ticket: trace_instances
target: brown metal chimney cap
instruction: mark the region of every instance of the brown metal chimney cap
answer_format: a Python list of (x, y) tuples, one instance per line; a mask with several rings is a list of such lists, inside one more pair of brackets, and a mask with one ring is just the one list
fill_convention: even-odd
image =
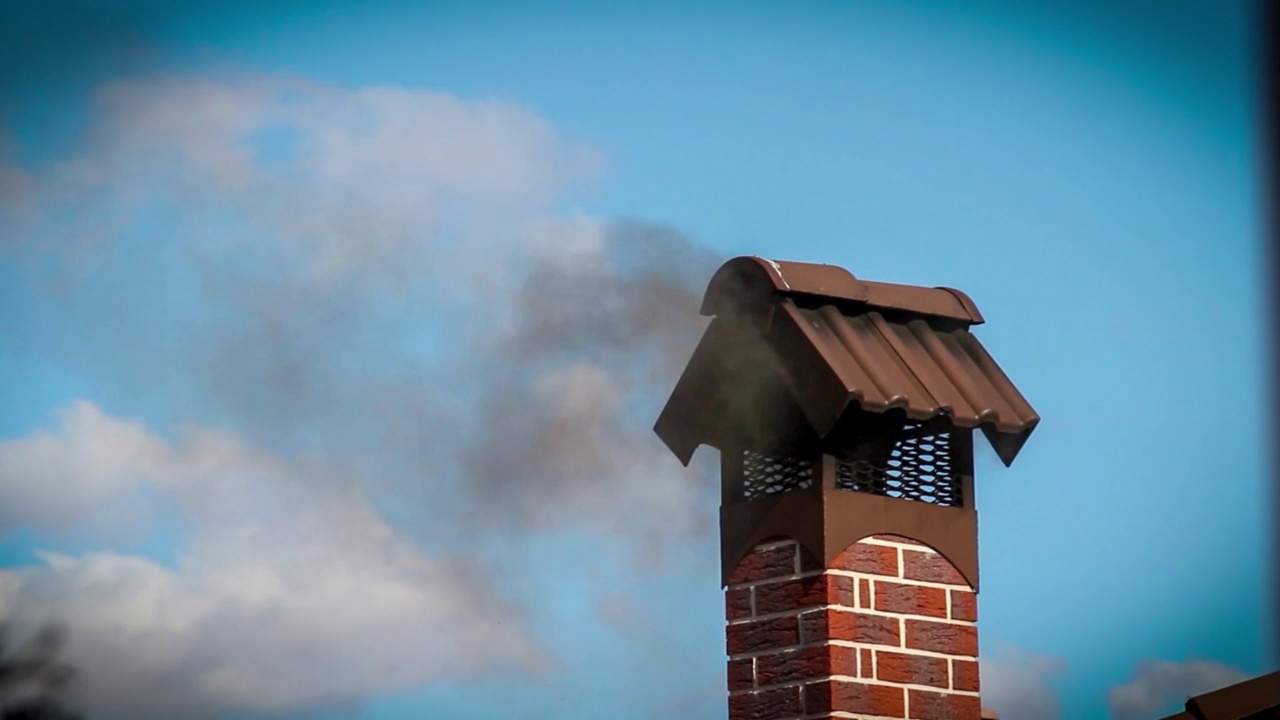
[(766, 303), (775, 295), (830, 301), (844, 305), (852, 304), (948, 319), (970, 325), (982, 324), (984, 319), (970, 297), (959, 290), (940, 287), (930, 288), (860, 280), (847, 270), (838, 266), (773, 260), (754, 256), (742, 256), (726, 262), (710, 280), (701, 309), (701, 315), (712, 316), (733, 312), (745, 302), (748, 306)]
[[(744, 428), (759, 436), (761, 430), (781, 436), (797, 431), (824, 438), (852, 412), (901, 413), (909, 420), (921, 422), (944, 416), (958, 428), (982, 429), (1003, 463), (1011, 464), (1040, 418), (968, 328), (984, 321), (970, 298), (958, 290), (867, 282), (836, 266), (773, 261), (757, 257), (739, 257), (724, 264), (710, 280), (701, 313), (714, 316), (655, 426), (655, 431), (685, 465), (699, 445), (708, 444), (723, 450), (726, 444), (744, 440)], [(785, 409), (793, 406), (797, 420), (765, 419), (762, 413)], [(764, 397), (789, 399), (760, 402)]]

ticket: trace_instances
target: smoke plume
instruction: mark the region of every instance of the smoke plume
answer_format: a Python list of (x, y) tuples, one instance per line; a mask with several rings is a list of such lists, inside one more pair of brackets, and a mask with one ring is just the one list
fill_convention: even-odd
[(561, 213), (594, 187), (604, 167), (601, 153), (564, 139), (538, 115), (513, 104), (396, 87), (340, 88), (293, 77), (232, 75), (135, 79), (100, 87), (86, 134), (68, 155), (22, 164), (0, 152), (0, 219), (9, 281), (21, 276), (23, 312), (0, 316), (0, 328), (28, 357), (78, 378), (91, 394), (61, 408), (56, 426), (0, 441), (0, 534), (36, 523), (50, 538), (71, 534), (109, 546), (142, 541), (176, 513), (184, 527), (173, 564), (120, 552), (44, 556), (43, 565), (0, 573), (0, 616), (29, 628), (52, 616), (65, 617), (73, 632), (68, 654), (82, 669), (94, 718), (214, 717), (226, 713), (283, 713), (350, 702), (457, 673), (554, 668), (555, 663), (527, 632), (520, 603), (490, 580), (485, 560), (459, 540), (562, 530), (593, 532), (639, 548), (705, 536), (713, 505), (709, 478), (682, 470), (651, 433), (652, 422), (702, 329), (699, 296), (720, 258), (668, 226)]

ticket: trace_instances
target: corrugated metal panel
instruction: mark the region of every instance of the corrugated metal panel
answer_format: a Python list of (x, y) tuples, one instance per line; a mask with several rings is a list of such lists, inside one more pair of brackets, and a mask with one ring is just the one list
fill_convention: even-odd
[[(1010, 464), (1040, 418), (973, 334), (964, 329), (937, 329), (921, 318), (895, 323), (876, 310), (849, 317), (830, 305), (815, 310), (803, 309), (784, 301), (783, 310), (795, 323), (807, 325), (803, 334), (841, 379), (849, 402), (856, 402), (864, 410), (880, 413), (899, 408), (911, 419), (924, 420), (946, 413), (957, 426), (986, 429), (1004, 463)], [(785, 355), (793, 349), (781, 347), (774, 350)]]
[[(911, 420), (922, 421), (946, 414), (956, 426), (982, 430), (1004, 463), (1010, 465), (1040, 419), (1038, 415), (968, 328), (983, 319), (967, 295), (956, 290), (864, 282), (839, 267), (779, 262), (746, 256), (729, 261), (716, 273), (708, 287), (703, 310), (716, 318), (678, 385), (655, 430), (686, 464), (695, 446), (717, 442), (722, 430), (742, 421), (720, 395), (744, 393), (762, 378), (766, 364), (779, 372), (809, 430), (824, 438), (854, 409), (878, 413), (900, 410)], [(745, 367), (744, 356), (763, 351), (771, 360)], [(728, 328), (753, 329), (744, 334)]]
[(973, 334), (966, 330), (938, 331), (919, 318), (905, 323), (889, 322), (879, 311), (851, 317), (845, 316), (829, 305), (816, 311), (796, 309), (807, 321), (827, 327), (823, 336), (832, 343), (830, 355), (845, 366), (845, 373), (860, 380), (851, 390), (865, 409), (880, 412), (896, 407), (905, 409), (909, 417), (926, 420), (944, 410), (962, 427), (976, 427), (987, 422), (1002, 432), (1021, 432), (1038, 420), (1038, 416)]

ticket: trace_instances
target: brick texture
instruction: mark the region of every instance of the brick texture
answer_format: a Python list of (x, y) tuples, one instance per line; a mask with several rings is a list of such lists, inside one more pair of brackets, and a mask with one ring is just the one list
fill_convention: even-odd
[(836, 556), (833, 560), (830, 569), (894, 577), (898, 576), (898, 549), (886, 546), (855, 543)]
[(977, 655), (977, 635), (975, 626), (919, 620), (906, 620), (906, 647), (910, 649), (972, 657)]
[(728, 585), (735, 585), (774, 578), (784, 577), (796, 574), (797, 550), (796, 543), (783, 546), (754, 551), (746, 555), (728, 578)]
[(877, 611), (909, 615), (920, 615), (941, 618), (946, 618), (948, 614), (948, 591), (942, 588), (912, 585), (877, 580), (875, 584), (875, 598), (874, 607)]
[(728, 625), (726, 636), (727, 651), (729, 655), (738, 655), (793, 646), (799, 644), (799, 624), (796, 616), (790, 616)]
[(952, 659), (952, 677), (953, 689), (967, 691), (979, 691), (979, 667), (977, 661)]
[(731, 575), (725, 598), (729, 720), (779, 720), (864, 715), (911, 720), (980, 720), (975, 593), (948, 560), (923, 544), (905, 537), (881, 535), (845, 548), (826, 569), (796, 542), (771, 542), (747, 555)]
[(901, 640), (898, 620), (887, 616), (831, 609), (810, 611), (801, 617), (801, 634), (806, 643), (825, 640), (835, 640), (859, 643), (894, 646), (901, 646)]
[(977, 620), (976, 594), (967, 590), (950, 589), (951, 603), (951, 615), (952, 619), (968, 621), (972, 622)]
[(876, 679), (892, 683), (926, 685), (946, 689), (949, 685), (949, 660), (944, 658), (897, 652), (879, 651), (876, 655)]
[(748, 690), (754, 687), (754, 680), (753, 659), (741, 659), (729, 660), (727, 664), (727, 682), (729, 691)]
[(853, 590), (853, 578), (824, 574), (804, 578), (767, 583), (755, 586), (753, 590), (755, 594), (755, 614), (760, 615), (801, 610), (827, 604), (852, 604)]
[(903, 550), (903, 577), (912, 580), (968, 586), (964, 578), (941, 554), (907, 550)]
[(904, 689), (885, 685), (877, 685), (837, 680), (809, 684), (805, 687), (804, 700), (806, 713), (842, 712), (894, 717), (905, 717)]
[(734, 720), (781, 720), (802, 714), (801, 689), (799, 685), (733, 695), (729, 697), (730, 718)]
[(752, 613), (751, 607), (752, 597), (752, 590), (748, 588), (731, 588), (726, 591), (726, 619), (730, 621), (737, 619), (749, 617)]
[(907, 692), (911, 720), (981, 720), (981, 706), (978, 696), (934, 692), (912, 689)]
[(786, 651), (757, 657), (756, 683), (761, 687), (786, 683), (793, 683), (829, 675), (831, 671), (830, 653), (832, 648), (822, 645), (815, 645), (799, 650)]

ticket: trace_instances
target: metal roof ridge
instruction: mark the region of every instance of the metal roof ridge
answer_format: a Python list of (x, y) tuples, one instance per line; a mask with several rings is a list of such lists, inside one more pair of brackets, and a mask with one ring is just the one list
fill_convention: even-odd
[(750, 307), (768, 303), (770, 296), (781, 296), (825, 298), (845, 304), (855, 304), (961, 322), (970, 325), (983, 324), (985, 320), (970, 297), (961, 291), (947, 287), (932, 287), (863, 280), (844, 268), (836, 265), (777, 260), (756, 255), (736, 257), (724, 263), (713, 276), (704, 295), (701, 311), (702, 315), (713, 315), (727, 310), (726, 299)]

